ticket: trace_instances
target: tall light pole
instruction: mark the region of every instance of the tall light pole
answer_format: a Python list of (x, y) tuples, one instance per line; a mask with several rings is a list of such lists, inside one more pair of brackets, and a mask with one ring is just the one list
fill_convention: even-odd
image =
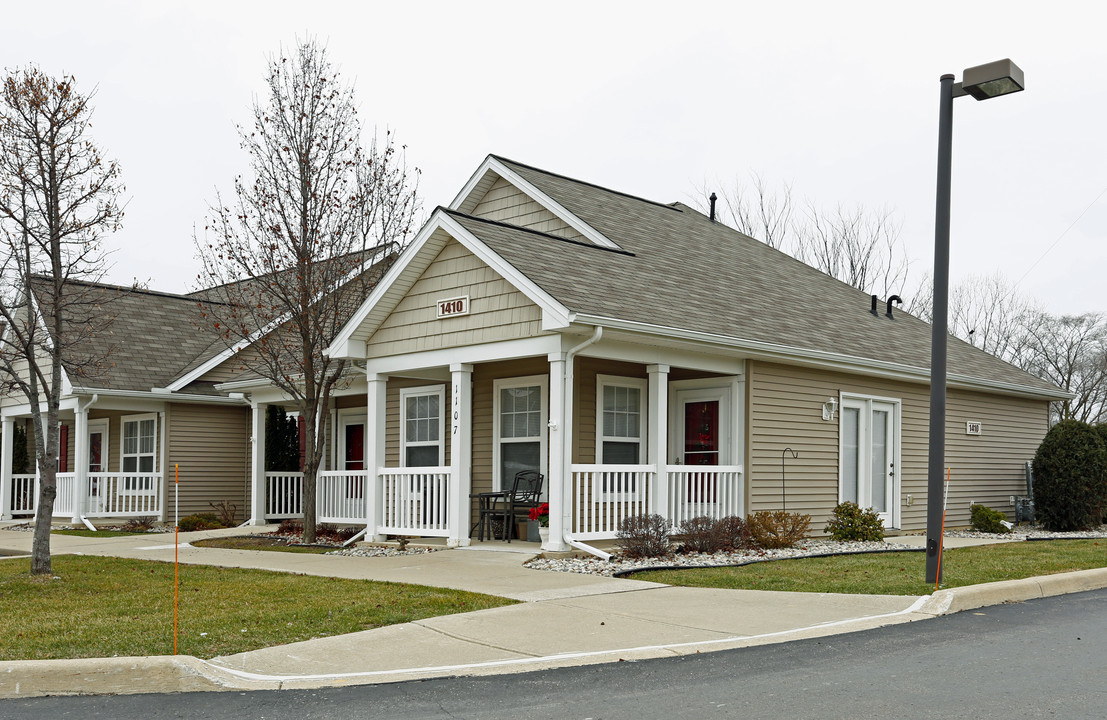
[(943, 510), (943, 479), (945, 457), (948, 308), (949, 252), (953, 99), (966, 95), (982, 100), (1024, 90), (1023, 71), (1008, 58), (964, 70), (962, 83), (956, 83), (952, 74), (941, 75), (937, 176), (933, 304), (928, 472), (926, 570), (926, 581), (930, 584), (940, 583), (940, 539)]

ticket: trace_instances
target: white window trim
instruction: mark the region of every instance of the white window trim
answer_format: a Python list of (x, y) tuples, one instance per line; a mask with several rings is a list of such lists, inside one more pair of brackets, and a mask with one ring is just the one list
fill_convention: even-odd
[(351, 421), (360, 421), (363, 427), (363, 443), (368, 442), (368, 417), (366, 411), (361, 408), (344, 408), (337, 410), (335, 414), (336, 418), (332, 431), (334, 435), (334, 459), (333, 466), (335, 470), (346, 471), (345, 461), (346, 447), (346, 440), (345, 427)]
[(639, 453), (638, 464), (647, 464), (648, 418), (648, 379), (598, 374), (596, 388), (596, 464), (603, 464), (603, 445), (604, 441), (619, 442), (629, 442), (636, 439), (631, 437), (606, 436), (603, 432), (603, 396), (605, 387), (622, 387), (638, 389), (640, 393), (639, 416), (639, 434), (636, 438), (639, 445)]
[[(399, 461), (400, 467), (407, 467), (407, 457), (406, 448), (411, 447), (417, 447), (438, 446), (439, 467), (446, 466), (445, 453), (445, 417), (448, 411), (445, 405), (445, 385), (440, 385), (400, 388), (400, 456)], [(423, 441), (409, 442), (406, 437), (406, 398), (414, 396), (429, 396), (437, 395), (439, 399), (438, 436), (438, 441)]]
[[(154, 496), (157, 491), (156, 482), (151, 480), (149, 488), (126, 488), (126, 475), (131, 474), (124, 471), (126, 424), (131, 423), (140, 423), (145, 420), (154, 420), (154, 453), (136, 453), (135, 457), (139, 459), (136, 463), (136, 467), (140, 465), (140, 459), (146, 455), (152, 455), (154, 469), (150, 474), (157, 474), (158, 462), (158, 451), (159, 445), (158, 440), (161, 429), (157, 412), (131, 415), (121, 416), (120, 447), (120, 455), (119, 470), (121, 478), (120, 492), (136, 496), (143, 495)], [(138, 469), (134, 474), (145, 474)], [(139, 435), (139, 443), (141, 443), (141, 435)], [(141, 424), (139, 428), (141, 433)]]
[(887, 514), (888, 520), (885, 524), (885, 529), (897, 529), (901, 527), (902, 434), (902, 400), (897, 398), (842, 392), (839, 398), (838, 427), (839, 441), (838, 488), (838, 501), (842, 503), (843, 491), (845, 449), (844, 444), (845, 438), (842, 429), (842, 410), (848, 406), (860, 409), (859, 420), (859, 458), (870, 458), (869, 463), (859, 462), (858, 495), (858, 504), (864, 507), (861, 502), (861, 468), (867, 466), (871, 485), (871, 433), (870, 427), (873, 402), (886, 404), (892, 407), (893, 454), (894, 474), (891, 488), (887, 499), (889, 508)]
[(514, 387), (540, 386), (540, 422), (545, 431), (540, 431), (538, 438), (540, 442), (540, 471), (546, 480), (543, 484), (543, 495), (545, 496), (549, 485), (547, 448), (548, 440), (549, 404), (548, 400), (549, 380), (548, 375), (534, 375), (521, 377), (494, 379), (493, 384), (493, 487), (494, 491), (504, 491), (501, 469), (501, 442), (534, 442), (529, 438), (501, 438), (501, 427), (500, 400), (501, 390)]
[[(101, 455), (104, 469), (98, 472), (106, 473), (110, 464), (110, 420), (106, 418), (87, 420), (86, 431), (86, 443), (89, 441), (87, 436), (97, 432), (102, 433), (102, 444)], [(91, 461), (91, 445), (89, 442), (88, 447), (88, 460)]]

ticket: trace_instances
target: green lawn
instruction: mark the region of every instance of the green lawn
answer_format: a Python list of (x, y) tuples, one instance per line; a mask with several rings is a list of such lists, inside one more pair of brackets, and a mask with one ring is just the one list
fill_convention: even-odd
[[(925, 552), (892, 552), (888, 553), (793, 559), (758, 563), (740, 567), (654, 571), (633, 574), (633, 578), (674, 585), (699, 587), (836, 593), (922, 595), (933, 592), (934, 587), (925, 582)], [(1107, 566), (1107, 540), (1017, 542), (945, 550), (943, 562), (943, 587), (953, 587)]]
[(313, 554), (322, 554), (335, 551), (342, 548), (333, 546), (309, 546), (290, 544), (282, 538), (255, 536), (234, 536), (230, 537), (210, 538), (189, 543), (195, 547), (208, 547), (226, 549), (237, 549), (271, 551), (292, 553)]
[[(425, 618), (513, 604), (512, 600), (487, 595), (414, 585), (316, 577), (274, 572), (184, 565), (180, 567), (179, 653), (207, 658), (329, 635), (336, 635)], [(170, 563), (85, 556), (55, 556), (52, 564), (58, 579), (29, 576), (29, 558), (0, 559), (0, 660), (36, 659), (173, 654), (174, 566)]]

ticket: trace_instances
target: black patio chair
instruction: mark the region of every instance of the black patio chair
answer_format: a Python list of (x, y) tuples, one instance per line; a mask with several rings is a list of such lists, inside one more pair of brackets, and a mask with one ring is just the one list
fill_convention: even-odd
[[(536, 471), (521, 471), (515, 475), (512, 493), (508, 499), (508, 505), (506, 517), (512, 526), (520, 519), (529, 520), (531, 509), (536, 508), (541, 504), (541, 498), (544, 476)], [(511, 533), (507, 533), (509, 543)]]

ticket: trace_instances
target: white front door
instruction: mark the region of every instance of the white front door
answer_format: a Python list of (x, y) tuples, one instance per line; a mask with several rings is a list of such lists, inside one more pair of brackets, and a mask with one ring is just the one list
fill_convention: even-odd
[(896, 451), (899, 423), (898, 402), (874, 398), (844, 397), (841, 404), (840, 429), (840, 483), (839, 502), (852, 501), (864, 508), (873, 508), (882, 519), (886, 528), (897, 527), (899, 522), (898, 491), (899, 484), (896, 463)]
[(101, 419), (88, 421), (87, 443), (88, 451), (88, 484), (89, 508), (95, 507), (101, 493), (100, 478), (95, 474), (107, 472), (108, 448), (108, 419)]

